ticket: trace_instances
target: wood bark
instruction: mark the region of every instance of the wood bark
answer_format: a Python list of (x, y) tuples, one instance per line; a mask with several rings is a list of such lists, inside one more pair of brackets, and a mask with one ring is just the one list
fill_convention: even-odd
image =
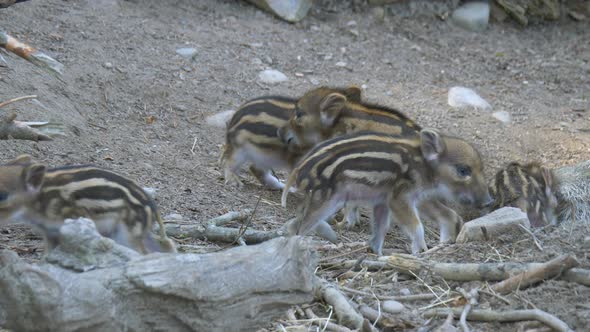
[(62, 125), (54, 123), (44, 122), (26, 122), (16, 121), (16, 114), (11, 113), (9, 114), (0, 115), (0, 139), (4, 140), (9, 139), (17, 139), (37, 141), (45, 141), (52, 140), (52, 136), (65, 135), (65, 132)]
[(48, 254), (44, 263), (28, 264), (11, 251), (0, 250), (0, 326), (17, 331), (72, 331), (77, 330), (108, 331), (241, 331), (251, 331), (266, 325), (293, 305), (312, 302), (314, 295), (314, 271), (317, 260), (306, 239), (301, 237), (277, 238), (259, 245), (238, 247), (211, 254), (153, 254), (142, 256), (99, 235), (90, 219), (67, 220), (60, 230), (60, 245)]
[(36, 49), (22, 42), (2, 31), (0, 31), (0, 46), (37, 66), (47, 70), (61, 79), (63, 72), (63, 64), (54, 59), (43, 52)]
[[(516, 310), (496, 312), (497, 311), (476, 309), (471, 311), (467, 317), (467, 320), (474, 321), (497, 322), (513, 322), (522, 321), (537, 320), (549, 326), (557, 331), (564, 332), (573, 332), (573, 330), (564, 322), (558, 318), (548, 313), (538, 309), (528, 310)], [(423, 316), (427, 318), (436, 317), (447, 317), (448, 313), (452, 313), (456, 319), (461, 315), (463, 308), (454, 308), (450, 309), (433, 309), (425, 312)]]
[(570, 269), (579, 265), (579, 262), (571, 255), (562, 255), (538, 266), (533, 267), (523, 272), (506, 279), (492, 286), (491, 289), (496, 292), (502, 294), (507, 294), (517, 289), (522, 289), (535, 283), (555, 277)]
[[(442, 277), (447, 280), (460, 281), (500, 281), (528, 270), (537, 268), (546, 263), (518, 263), (514, 262), (494, 263), (441, 263), (422, 260), (414, 256), (400, 254), (395, 255), (385, 256), (379, 257), (379, 261), (364, 260), (360, 263), (356, 260), (347, 260), (339, 262), (328, 262), (320, 264), (325, 268), (332, 268), (353, 269), (358, 270), (365, 268), (370, 271), (387, 270), (394, 270), (407, 275), (417, 274), (424, 270), (427, 270)], [(578, 283), (583, 285), (590, 286), (590, 270), (579, 268), (572, 268), (563, 272), (559, 279)]]

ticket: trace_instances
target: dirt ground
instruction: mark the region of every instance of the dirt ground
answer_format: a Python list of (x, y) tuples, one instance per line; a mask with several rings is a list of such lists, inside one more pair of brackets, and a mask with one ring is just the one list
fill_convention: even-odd
[[(249, 98), (272, 94), (298, 96), (317, 85), (364, 85), (366, 100), (402, 109), (424, 126), (435, 127), (473, 142), (482, 152), (488, 177), (505, 162), (537, 160), (556, 168), (590, 159), (590, 23), (566, 21), (522, 28), (510, 22), (492, 25), (483, 33), (470, 33), (432, 16), (399, 17), (387, 12), (384, 23), (376, 20), (371, 9), (341, 4), (336, 13), (323, 2), (301, 23), (291, 25), (262, 12), (243, 1), (182, 0), (172, 1), (141, 0), (129, 1), (105, 0), (35, 0), (0, 10), (0, 28), (19, 39), (46, 51), (66, 66), (63, 82), (13, 55), (4, 55), (8, 63), (0, 66), (0, 101), (24, 95), (37, 94), (39, 100), (12, 104), (1, 111), (16, 111), (21, 120), (62, 122), (68, 126), (68, 136), (50, 142), (0, 141), (0, 162), (24, 153), (53, 166), (68, 164), (91, 163), (113, 169), (138, 181), (143, 186), (157, 188), (157, 200), (164, 216), (176, 213), (197, 224), (231, 210), (252, 208), (261, 197), (252, 227), (272, 230), (294, 215), (293, 205), (287, 211), (280, 207), (280, 193), (263, 189), (252, 177), (244, 173), (246, 186), (240, 190), (225, 185), (217, 161), (225, 133), (204, 123), (205, 116), (235, 108)], [(449, 246), (425, 258), (448, 262), (492, 262), (497, 261), (542, 262), (563, 253), (575, 253), (583, 268), (590, 268), (588, 253), (580, 244), (589, 227), (581, 223), (536, 232), (544, 251), (537, 250), (530, 236), (523, 234), (487, 243)], [(590, 329), (590, 287), (553, 280), (508, 296), (509, 305), (491, 296), (483, 296), (479, 306), (496, 310), (538, 308), (554, 314), (579, 331)], [(366, 272), (346, 285), (359, 289), (372, 289), (379, 294), (398, 295), (403, 288), (415, 294), (429, 292), (426, 286), (430, 281), (439, 296), (459, 286), (469, 289), (470, 284), (445, 282), (426, 275), (424, 283)], [(492, 104), (494, 111), (508, 111), (514, 120), (506, 126), (492, 117), (490, 111), (454, 110), (447, 103), (448, 88), (459, 85), (473, 88)], [(25, 225), (0, 228), (0, 247), (13, 249), (33, 261), (42, 257), (41, 241)], [(320, 253), (326, 256), (340, 255), (367, 238), (368, 227), (365, 222), (360, 228), (340, 234), (344, 245)], [(284, 72), (290, 80), (271, 86), (259, 82), (258, 73), (268, 67)], [(408, 240), (393, 228), (385, 247), (396, 252), (408, 252)], [(469, 323), (476, 330), (516, 331), (522, 324)], [(194, 47), (197, 51), (193, 60), (187, 60), (174, 52), (179, 47)], [(430, 247), (437, 243), (433, 225), (427, 225), (427, 242)], [(415, 314), (430, 302), (407, 302), (406, 306)], [(200, 242), (184, 249), (215, 248), (224, 245)], [(341, 258), (357, 258), (367, 254), (357, 251)], [(336, 66), (336, 62), (346, 62), (346, 67)], [(269, 321), (269, 329), (279, 329)], [(330, 271), (319, 271), (330, 278)]]

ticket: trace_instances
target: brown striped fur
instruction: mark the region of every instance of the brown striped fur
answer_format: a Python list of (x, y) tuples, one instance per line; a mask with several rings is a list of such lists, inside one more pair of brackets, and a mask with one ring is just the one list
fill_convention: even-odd
[[(49, 235), (51, 229), (58, 229), (65, 219), (70, 218), (86, 217), (95, 221), (98, 231), (105, 236), (110, 237), (121, 244), (131, 247), (143, 253), (154, 251), (176, 252), (174, 244), (166, 235), (164, 226), (155, 202), (134, 182), (111, 171), (91, 166), (70, 166), (48, 169), (44, 165), (34, 162), (29, 156), (23, 155), (12, 161), (0, 166), (0, 221), (4, 223), (22, 220), (29, 221), (46, 231), (49, 249), (56, 245), (56, 239)], [(158, 222), (160, 229), (159, 245), (152, 237), (150, 231), (154, 222)]]
[[(305, 151), (321, 141), (342, 135), (362, 131), (370, 131), (387, 134), (406, 139), (419, 139), (420, 126), (399, 110), (372, 104), (362, 101), (352, 100), (344, 95), (324, 87), (320, 87), (306, 93), (297, 103), (296, 108), (288, 122), (280, 131), (280, 135), (289, 148), (294, 153)], [(440, 199), (424, 200), (419, 207), (419, 212), (429, 219), (437, 221), (441, 229), (440, 236), (440, 242), (453, 242), (463, 222), (461, 216), (448, 206)], [(346, 223), (349, 227), (355, 224), (358, 219), (357, 208), (346, 206), (350, 213), (345, 215)]]
[[(483, 167), (479, 154), (472, 146), (461, 139), (443, 136), (433, 129), (420, 130), (418, 138), (403, 138), (366, 131), (337, 137), (319, 144), (304, 156), (297, 164), (289, 177), (286, 188), (292, 185), (307, 194), (297, 222), (290, 233), (305, 235), (316, 228), (326, 238), (334, 242), (336, 236), (325, 224), (327, 218), (347, 204), (363, 203), (373, 206), (373, 231), (369, 244), (374, 253), (381, 254), (384, 238), (389, 226), (389, 213), (412, 239), (412, 250), (414, 254), (426, 248), (423, 228), (416, 210), (422, 200), (444, 195), (463, 204), (486, 205), (492, 201), (483, 177)], [(286, 199), (289, 191), (284, 189), (281, 203), (286, 206)]]
[(296, 108), (286, 125), (281, 130), (281, 137), (291, 150), (308, 149), (322, 141), (341, 135), (364, 130), (395, 135), (400, 137), (417, 138), (421, 127), (401, 112), (395, 109), (350, 99), (345, 95), (325, 87), (309, 90), (297, 103)]
[[(226, 140), (220, 160), (224, 173), (226, 183), (241, 186), (242, 183), (237, 174), (241, 167), (245, 164), (250, 164), (250, 171), (257, 177), (260, 182), (273, 189), (283, 189), (283, 184), (273, 175), (273, 170), (283, 169), (290, 170), (295, 162), (305, 151), (301, 149), (297, 151), (290, 151), (278, 134), (278, 130), (286, 124), (295, 109), (298, 99), (280, 96), (266, 96), (250, 100), (243, 104), (235, 113), (227, 125)], [(352, 100), (360, 101), (361, 97), (359, 88), (329, 88), (330, 91), (342, 93)]]
[(556, 177), (550, 169), (536, 162), (532, 162), (524, 165), (517, 162), (512, 162), (502, 169), (498, 171), (490, 185), (490, 192), (494, 198), (494, 202), (491, 208), (492, 210), (507, 206), (517, 207), (526, 212), (531, 223), (531, 226), (536, 227), (548, 225), (555, 225), (557, 221), (555, 213), (557, 206), (557, 200), (556, 196), (558, 185)]

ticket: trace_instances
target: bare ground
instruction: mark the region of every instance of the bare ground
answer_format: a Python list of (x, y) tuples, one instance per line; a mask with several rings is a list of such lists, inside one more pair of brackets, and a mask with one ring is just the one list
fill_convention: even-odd
[[(0, 27), (21, 40), (44, 50), (66, 65), (63, 83), (19, 58), (4, 55), (8, 65), (0, 67), (0, 101), (23, 95), (37, 94), (41, 104), (30, 101), (9, 105), (1, 111), (17, 111), (20, 120), (52, 120), (67, 123), (69, 137), (50, 142), (0, 141), (0, 162), (26, 152), (51, 165), (91, 163), (110, 168), (137, 180), (141, 185), (156, 188), (158, 203), (164, 214), (177, 213), (196, 224), (231, 210), (253, 208), (260, 197), (252, 228), (275, 229), (295, 213), (292, 205), (287, 211), (280, 207), (279, 194), (262, 188), (249, 176), (242, 191), (224, 186), (217, 160), (224, 133), (203, 123), (205, 117), (220, 111), (237, 108), (244, 100), (266, 94), (300, 95), (316, 85), (367, 85), (364, 93), (368, 100), (402, 109), (424, 126), (432, 126), (473, 141), (483, 154), (489, 176), (506, 161), (540, 160), (555, 168), (590, 159), (590, 23), (566, 21), (523, 29), (511, 23), (493, 24), (484, 34), (469, 33), (433, 17), (402, 18), (390, 15), (380, 24), (366, 8), (355, 11), (344, 5), (336, 15), (320, 8), (300, 24), (287, 24), (244, 3), (233, 1), (185, 1), (48, 0), (28, 2), (0, 11)], [(506, 261), (545, 261), (562, 253), (575, 253), (584, 268), (590, 268), (588, 250), (581, 249), (582, 238), (590, 233), (587, 224), (580, 223), (537, 232), (544, 251), (537, 249), (529, 235), (521, 234), (488, 243), (450, 246), (427, 256), (431, 260), (461, 262)], [(556, 315), (580, 332), (590, 327), (590, 288), (560, 281), (550, 281), (509, 296), (510, 305), (484, 295), (480, 307), (498, 309), (538, 307)], [(405, 287), (413, 293), (431, 292), (426, 285), (431, 285), (439, 295), (458, 286), (469, 288), (469, 284), (443, 282), (434, 276), (424, 276), (424, 283), (379, 273), (364, 273), (347, 284), (352, 287), (395, 296)], [(474, 88), (498, 110), (509, 111), (514, 121), (506, 126), (491, 117), (490, 112), (451, 109), (446, 102), (448, 88), (458, 85)], [(41, 258), (42, 243), (25, 225), (0, 228), (0, 247), (13, 249), (32, 260)], [(257, 73), (268, 66), (287, 74), (289, 81), (271, 87), (258, 82)], [(407, 253), (409, 241), (394, 228), (388, 238), (386, 248)], [(368, 225), (341, 234), (342, 243), (362, 242), (367, 237)], [(515, 331), (520, 324), (472, 324), (473, 329)], [(178, 47), (196, 47), (197, 53), (192, 62), (174, 53)], [(343, 245), (320, 253), (325, 257), (340, 255), (357, 247)], [(428, 246), (436, 245), (435, 227), (427, 227)], [(214, 249), (224, 245), (203, 242), (190, 244)], [(407, 304), (415, 313), (430, 302)], [(355, 259), (367, 254), (357, 251), (347, 257)], [(332, 277), (331, 271), (319, 271), (323, 276)], [(334, 66), (339, 61), (347, 63), (345, 68)], [(358, 300), (374, 304), (371, 299)]]

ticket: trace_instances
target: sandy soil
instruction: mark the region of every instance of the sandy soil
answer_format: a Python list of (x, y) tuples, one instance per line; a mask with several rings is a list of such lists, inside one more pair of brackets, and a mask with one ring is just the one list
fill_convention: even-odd
[[(49, 142), (0, 141), (0, 162), (25, 152), (50, 165), (91, 163), (113, 169), (157, 190), (158, 203), (164, 215), (179, 213), (186, 219), (198, 223), (231, 210), (251, 208), (262, 198), (252, 226), (264, 230), (281, 226), (295, 211), (281, 209), (279, 193), (263, 189), (251, 176), (242, 190), (224, 186), (217, 160), (225, 133), (206, 125), (203, 118), (216, 112), (237, 108), (244, 100), (266, 94), (297, 96), (317, 85), (364, 85), (367, 100), (400, 108), (424, 126), (431, 126), (468, 139), (479, 148), (485, 160), (487, 176), (508, 161), (538, 160), (555, 167), (590, 159), (590, 23), (566, 21), (523, 29), (512, 23), (493, 24), (485, 33), (469, 33), (435, 17), (403, 18), (387, 14), (385, 22), (378, 22), (369, 9), (341, 5), (337, 14), (320, 5), (303, 23), (287, 24), (240, 1), (179, 0), (175, 1), (48, 0), (27, 2), (0, 11), (0, 27), (16, 37), (47, 52), (66, 65), (63, 83), (18, 57), (4, 55), (8, 63), (0, 68), (0, 100), (36, 93), (39, 103), (30, 101), (9, 105), (1, 111), (16, 111), (22, 120), (50, 120), (68, 124), (68, 137)], [(583, 225), (566, 225), (557, 229), (537, 232), (544, 251), (537, 250), (530, 236), (520, 235), (488, 243), (450, 246), (427, 257), (432, 260), (466, 262), (499, 261), (544, 261), (563, 253), (575, 253), (583, 266), (589, 269), (588, 250), (582, 250), (580, 242), (589, 229)], [(508, 297), (510, 306), (488, 295), (481, 300), (481, 307), (498, 309), (539, 307), (560, 317), (578, 331), (590, 327), (590, 288), (559, 281), (550, 281)], [(494, 111), (509, 111), (514, 121), (506, 126), (492, 117), (491, 112), (451, 109), (447, 103), (447, 90), (457, 85), (473, 88), (492, 104)], [(26, 226), (11, 226), (0, 229), (0, 247), (13, 249), (32, 260), (40, 259), (42, 243)], [(377, 293), (396, 295), (405, 287), (413, 293), (429, 292), (423, 283), (380, 279)], [(290, 79), (273, 87), (259, 83), (257, 74), (266, 67), (283, 71)], [(385, 248), (404, 252), (408, 251), (408, 240), (394, 228)], [(368, 226), (342, 233), (343, 243), (366, 240)], [(477, 330), (516, 331), (518, 324), (473, 324)], [(174, 53), (176, 48), (195, 47), (198, 51), (192, 62)], [(427, 275), (425, 281), (443, 287), (438, 292), (466, 284), (443, 282)], [(361, 289), (370, 285), (375, 276), (364, 275), (349, 285)], [(345, 246), (321, 254), (338, 255), (355, 248)], [(436, 238), (431, 230), (427, 235), (428, 246), (436, 245)], [(408, 303), (413, 311), (429, 303)], [(358, 258), (365, 253), (356, 252), (347, 257)], [(347, 63), (345, 68), (336, 66), (337, 61)], [(208, 242), (196, 245), (219, 246)]]

